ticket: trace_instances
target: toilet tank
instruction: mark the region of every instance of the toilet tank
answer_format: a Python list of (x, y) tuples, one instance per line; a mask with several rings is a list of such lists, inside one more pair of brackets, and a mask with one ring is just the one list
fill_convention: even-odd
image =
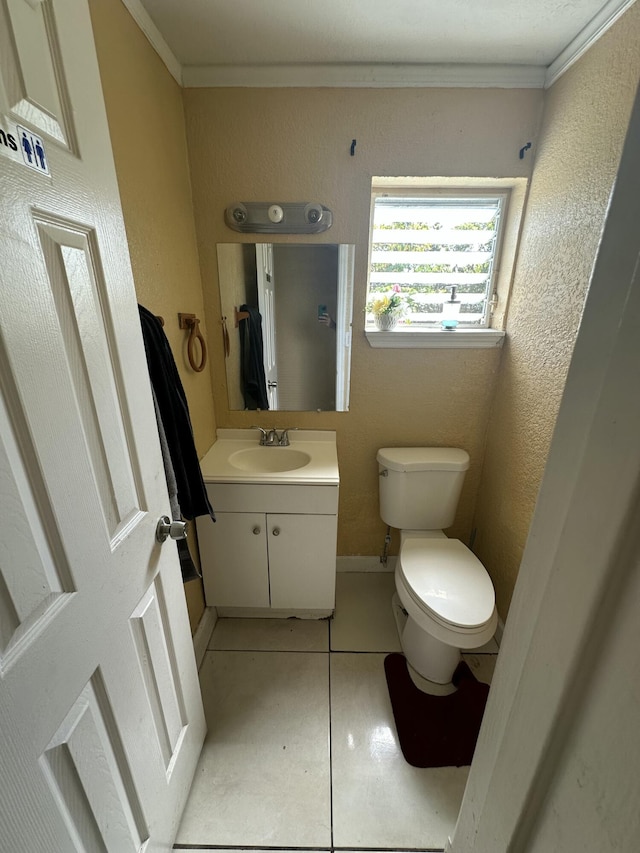
[(380, 514), (383, 521), (394, 528), (418, 530), (440, 530), (449, 527), (453, 522), (466, 471), (469, 465), (469, 456), (466, 451), (454, 448), (381, 448), (377, 454), (380, 475), (379, 482)]

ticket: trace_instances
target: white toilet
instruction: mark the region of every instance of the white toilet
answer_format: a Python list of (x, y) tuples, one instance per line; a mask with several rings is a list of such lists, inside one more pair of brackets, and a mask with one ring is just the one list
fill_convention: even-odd
[(408, 615), (401, 631), (401, 645), (407, 661), (419, 675), (432, 682), (448, 685), (460, 659), (460, 650), (479, 647), (493, 638), (497, 625), (494, 588), (485, 567), (461, 541), (447, 538), (442, 530), (452, 525), (469, 460), (467, 451), (450, 448), (403, 448), (382, 448), (378, 451), (380, 512), (383, 522), (401, 530), (401, 546), (395, 572), (396, 589), (402, 606)]

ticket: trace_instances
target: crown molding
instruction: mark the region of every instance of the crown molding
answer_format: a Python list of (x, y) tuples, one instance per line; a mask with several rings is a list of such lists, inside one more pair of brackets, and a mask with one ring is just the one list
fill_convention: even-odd
[(183, 66), (183, 86), (188, 87), (329, 87), (397, 88), (402, 87), (542, 88), (544, 84), (545, 67), (534, 66), (501, 65), (413, 64), (333, 64), (301, 65)]
[(594, 17), (547, 68), (544, 87), (549, 88), (617, 21), (637, 0), (609, 0)]
[(121, 0), (130, 13), (134, 20), (164, 63), (170, 73), (179, 85), (183, 87), (182, 72), (182, 66), (171, 50), (157, 27), (143, 6), (140, 0)]

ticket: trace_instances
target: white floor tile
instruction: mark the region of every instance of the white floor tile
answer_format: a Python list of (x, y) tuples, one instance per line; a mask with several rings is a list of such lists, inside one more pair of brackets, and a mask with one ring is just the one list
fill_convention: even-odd
[(328, 680), (328, 654), (208, 651), (205, 656), (200, 676), (209, 730), (177, 838), (176, 844), (209, 844), (233, 846), (282, 847), (300, 846), (325, 848), (331, 846)]
[(336, 611), (330, 627), (330, 642), (332, 651), (352, 651), (385, 652), (400, 651), (401, 649), (391, 605), (391, 600), (395, 590), (394, 574), (390, 572), (378, 573), (343, 572), (337, 574), (336, 593)]
[(468, 768), (417, 769), (406, 763), (399, 747), (385, 678), (382, 654), (331, 655), (332, 750), (334, 842), (335, 847), (374, 848), (442, 848), (456, 821), (468, 773)]
[[(176, 850), (183, 844), (209, 845), (219, 853), (234, 853), (234, 849), (222, 850), (216, 845), (257, 847), (256, 853), (281, 853), (277, 847), (302, 847), (326, 850), (329, 846), (361, 848), (442, 848), (455, 823), (469, 768), (416, 769), (406, 763), (399, 748), (383, 668), (384, 654), (343, 654), (331, 655), (333, 796), (334, 835), (331, 839), (328, 746), (328, 697), (327, 654), (329, 631), (328, 621), (220, 618), (210, 644), (201, 673), (209, 733), (180, 830)], [(330, 626), (331, 648), (341, 652), (384, 652), (401, 650), (390, 604), (394, 589), (393, 573), (338, 573), (336, 615)], [(478, 680), (490, 683), (499, 646), (494, 641), (463, 655)]]
[(220, 618), (217, 622), (209, 644), (209, 649), (228, 650), (293, 651), (312, 652), (328, 652), (328, 639), (329, 635), (328, 620), (274, 619)]

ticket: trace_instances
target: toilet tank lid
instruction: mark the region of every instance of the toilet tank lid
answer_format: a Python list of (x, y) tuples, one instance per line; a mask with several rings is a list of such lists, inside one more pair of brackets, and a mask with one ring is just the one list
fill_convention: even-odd
[(466, 471), (469, 466), (469, 456), (467, 452), (461, 449), (453, 448), (400, 447), (393, 448), (382, 448), (378, 450), (377, 457), (378, 463), (394, 471), (409, 472), (431, 470), (454, 471)]

